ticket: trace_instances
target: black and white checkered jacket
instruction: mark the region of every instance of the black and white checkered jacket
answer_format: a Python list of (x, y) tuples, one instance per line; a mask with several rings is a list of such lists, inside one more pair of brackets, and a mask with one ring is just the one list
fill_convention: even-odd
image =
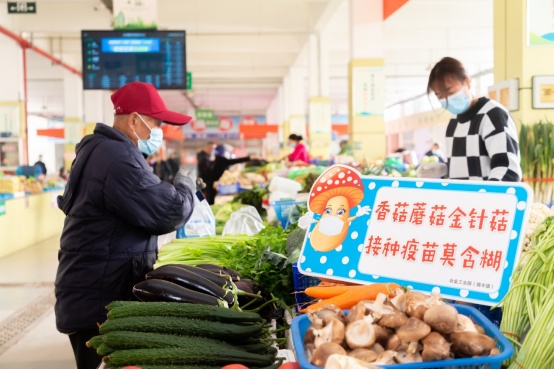
[(515, 123), (505, 108), (495, 101), (482, 97), (467, 111), (451, 119), (446, 129), (446, 152), (448, 159), (449, 179), (513, 181), (520, 181), (522, 177), (517, 132)]

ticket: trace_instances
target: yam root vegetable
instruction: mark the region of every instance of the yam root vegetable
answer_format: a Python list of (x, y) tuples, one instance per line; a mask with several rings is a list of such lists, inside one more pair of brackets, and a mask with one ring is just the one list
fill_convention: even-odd
[(489, 355), (492, 349), (496, 347), (496, 341), (487, 335), (480, 334), (476, 332), (455, 332), (450, 335), (450, 340), (452, 344), (451, 349), (456, 355), (464, 357), (483, 356)]
[(375, 300), (378, 294), (381, 293), (392, 295), (395, 289), (399, 288), (399, 284), (391, 283), (381, 284), (375, 283), (377, 284), (365, 285), (358, 289), (352, 289), (347, 292), (329, 299), (320, 301), (299, 311), (304, 313), (318, 309), (327, 304), (333, 304), (342, 309), (349, 309), (355, 305), (360, 301), (365, 300)]
[(365, 348), (357, 348), (348, 353), (348, 356), (367, 362), (372, 362), (374, 361), (378, 358), (378, 354), (372, 350)]
[(455, 331), (458, 323), (458, 313), (455, 307), (448, 305), (439, 305), (429, 308), (425, 313), (423, 321), (436, 331), (442, 334), (449, 334)]
[(424, 322), (414, 317), (410, 317), (405, 325), (397, 329), (396, 333), (400, 339), (405, 342), (419, 341), (428, 335), (431, 331), (431, 327)]
[(376, 340), (376, 336), (375, 331), (373, 325), (373, 320), (371, 316), (368, 316), (363, 319), (352, 322), (347, 325), (345, 337), (347, 345), (352, 349), (361, 348), (368, 348), (375, 344)]
[(315, 337), (314, 342), (316, 349), (323, 344), (327, 342), (332, 342), (342, 344), (344, 340), (345, 336), (345, 327), (342, 321), (332, 316), (327, 316), (323, 321), (324, 325), (322, 329), (317, 329), (313, 331)]
[(452, 357), (450, 351), (450, 344), (440, 333), (436, 332), (432, 332), (422, 340), (423, 350), (421, 355), (423, 361), (433, 361), (451, 359)]
[(311, 363), (316, 366), (324, 367), (328, 357), (334, 354), (347, 355), (346, 351), (340, 344), (333, 342), (326, 342), (318, 347), (313, 351)]

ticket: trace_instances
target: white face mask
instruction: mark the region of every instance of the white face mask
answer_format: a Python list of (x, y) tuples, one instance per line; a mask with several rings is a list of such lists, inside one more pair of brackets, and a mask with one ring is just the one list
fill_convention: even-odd
[(323, 234), (328, 236), (332, 236), (337, 235), (341, 233), (344, 226), (344, 221), (336, 216), (326, 216), (321, 219), (319, 223), (319, 231)]

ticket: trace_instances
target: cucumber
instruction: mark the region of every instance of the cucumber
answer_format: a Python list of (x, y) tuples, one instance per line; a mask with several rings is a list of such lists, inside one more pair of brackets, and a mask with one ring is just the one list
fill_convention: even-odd
[(92, 338), (88, 341), (86, 342), (86, 346), (89, 348), (94, 347), (92, 348), (97, 348), (104, 343), (101, 335), (99, 335)]
[[(213, 369), (213, 366), (207, 366), (203, 364), (193, 364), (183, 365), (161, 364), (153, 365), (139, 364), (135, 364), (136, 367), (143, 369)], [(105, 364), (111, 369), (123, 368), (120, 366), (112, 366), (109, 361)]]
[(113, 348), (120, 349), (175, 348), (181, 348), (189, 346), (192, 340), (213, 345), (217, 344), (228, 348), (241, 350), (241, 348), (236, 348), (226, 342), (218, 341), (213, 339), (197, 337), (184, 336), (168, 334), (132, 332), (128, 331), (115, 331), (104, 334), (102, 338), (103, 338), (104, 343)]
[(214, 307), (205, 305), (169, 302), (126, 302), (119, 301), (110, 303), (107, 307), (109, 309), (108, 318), (112, 319), (119, 318), (137, 316), (167, 316), (182, 317), (194, 319), (204, 319), (209, 321), (230, 322), (249, 322), (253, 323), (258, 322), (262, 319), (257, 313), (236, 311), (221, 307)]
[(100, 334), (104, 334), (115, 331), (133, 331), (149, 333), (159, 333), (183, 335), (204, 337), (239, 343), (250, 340), (254, 337), (258, 338), (262, 331), (262, 325), (236, 325), (232, 324), (175, 317), (149, 316), (136, 316), (108, 320), (101, 325), (99, 329)]
[(275, 361), (268, 356), (254, 354), (243, 351), (230, 349), (228, 347), (213, 344), (203, 343), (196, 338), (191, 338), (190, 345), (185, 348), (136, 349), (115, 351), (106, 358), (106, 362), (109, 362), (110, 366), (120, 366), (131, 365), (139, 363), (146, 365), (155, 365), (159, 364), (176, 365), (200, 364), (212, 366), (222, 366), (228, 364), (239, 363), (246, 366), (258, 368), (269, 366)]
[(96, 351), (99, 356), (107, 356), (112, 353), (116, 351), (117, 350), (104, 343), (101, 344), (101, 345), (97, 347)]

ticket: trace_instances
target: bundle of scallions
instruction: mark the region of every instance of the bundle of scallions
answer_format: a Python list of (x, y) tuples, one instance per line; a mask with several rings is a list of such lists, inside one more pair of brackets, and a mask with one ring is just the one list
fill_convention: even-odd
[(514, 356), (504, 364), (512, 368), (554, 368), (554, 215), (545, 219), (535, 230), (531, 238), (533, 247), (526, 255), (527, 260), (523, 267), (516, 269), (512, 277), (512, 284), (508, 293), (502, 302), (502, 308), (503, 316), (500, 329), (514, 345)]
[(533, 125), (521, 125), (519, 137), (519, 144), (524, 182), (528, 183), (533, 190), (534, 194), (534, 201), (548, 204), (553, 200), (554, 192), (554, 125), (548, 121), (540, 121)]

